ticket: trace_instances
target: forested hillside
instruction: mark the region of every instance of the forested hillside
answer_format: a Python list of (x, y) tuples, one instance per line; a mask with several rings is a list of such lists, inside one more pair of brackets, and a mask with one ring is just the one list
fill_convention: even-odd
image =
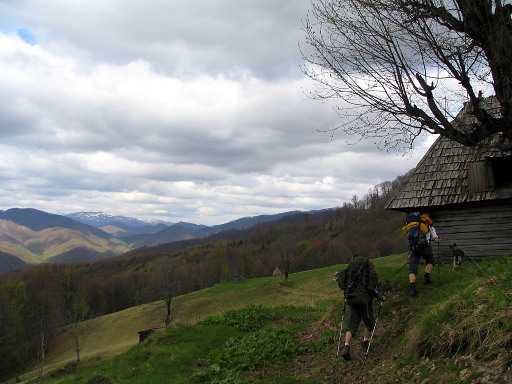
[[(271, 276), (276, 267), (284, 274), (319, 268), (347, 262), (355, 254), (376, 258), (406, 250), (401, 231), (403, 214), (384, 210), (383, 205), (400, 183), (400, 178), (392, 182), (386, 182), (377, 186), (361, 199), (356, 197), (338, 209), (323, 211), (313, 215), (298, 214), (270, 223), (261, 224), (246, 230), (233, 230), (217, 234), (214, 240), (195, 245), (185, 242), (140, 249), (124, 257), (82, 264), (62, 264), (40, 265), (0, 275), (0, 333), (4, 335), (0, 352), (0, 372), (12, 373), (23, 361), (42, 357), (52, 338), (52, 330), (56, 327), (161, 299), (171, 302), (173, 297), (235, 279)], [(172, 311), (170, 307), (168, 321), (172, 321)]]

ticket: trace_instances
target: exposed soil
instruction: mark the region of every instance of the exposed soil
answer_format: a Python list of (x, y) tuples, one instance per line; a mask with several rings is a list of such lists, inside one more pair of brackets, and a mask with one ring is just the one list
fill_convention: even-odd
[[(339, 355), (338, 352), (339, 323), (334, 329), (335, 324), (331, 320), (326, 319), (316, 324), (303, 333), (302, 340), (306, 342), (320, 338), (322, 333), (327, 329), (335, 330), (336, 338), (332, 346), (332, 352), (321, 356), (309, 355), (301, 355), (294, 360), (294, 370), (297, 377), (316, 377), (323, 383), (344, 383), (348, 384), (377, 383), (384, 382), (383, 372), (389, 370), (398, 356), (390, 356), (388, 349), (380, 340), (380, 336), (396, 323), (392, 318), (398, 319), (399, 312), (397, 310), (385, 319), (381, 316), (377, 321), (377, 325), (368, 356), (365, 357), (366, 349), (361, 346), (360, 342), (363, 326), (361, 325), (359, 330), (351, 345), (351, 361), (345, 361), (341, 356), (341, 349), (343, 345), (345, 335), (343, 331)], [(399, 331), (395, 328), (394, 332)]]

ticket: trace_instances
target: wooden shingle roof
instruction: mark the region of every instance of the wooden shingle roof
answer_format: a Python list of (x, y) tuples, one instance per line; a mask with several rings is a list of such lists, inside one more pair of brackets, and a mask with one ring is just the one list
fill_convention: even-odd
[[(488, 145), (479, 145), (471, 147), (465, 146), (440, 136), (434, 143), (394, 196), (388, 202), (384, 208), (388, 209), (406, 211), (446, 205), (481, 202), (491, 200), (512, 198), (512, 189), (497, 189), (480, 192), (472, 192), (469, 186), (468, 175), (468, 164), (482, 161), (488, 158), (510, 156), (511, 151), (503, 152)], [(462, 111), (456, 119), (464, 119), (466, 115)]]

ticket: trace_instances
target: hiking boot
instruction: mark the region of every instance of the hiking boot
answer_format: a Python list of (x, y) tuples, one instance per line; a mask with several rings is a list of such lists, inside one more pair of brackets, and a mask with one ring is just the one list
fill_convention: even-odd
[(424, 278), (424, 283), (426, 284), (430, 284), (431, 282), (431, 280), (430, 273), (425, 273)]
[(369, 344), (369, 340), (363, 340), (361, 343), (361, 345), (364, 351), (366, 351), (368, 348)]
[(418, 293), (417, 288), (416, 290), (416, 286), (415, 284), (411, 284), (410, 287), (410, 295), (411, 297), (415, 297)]
[(344, 359), (348, 361), (351, 360), (350, 350), (350, 346), (349, 345), (345, 345), (343, 348), (342, 355), (341, 355)]

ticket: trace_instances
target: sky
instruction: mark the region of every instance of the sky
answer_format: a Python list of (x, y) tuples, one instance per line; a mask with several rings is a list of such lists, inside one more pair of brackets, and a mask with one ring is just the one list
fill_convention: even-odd
[(425, 153), (429, 141), (406, 154), (385, 152), (372, 142), (359, 142), (337, 130), (333, 138), (321, 131), (340, 125), (340, 118), (329, 104), (307, 97), (316, 85), (303, 73), (304, 61), (300, 50), (308, 51), (302, 24), (312, 3), (308, 0), (0, 0), (0, 180), (1, 186), (0, 209), (33, 208), (56, 214), (95, 211), (138, 218), (215, 225), (248, 216), (266, 215), (298, 210), (306, 211), (341, 206), (355, 195), (362, 197), (378, 183), (393, 180), (413, 168)]

